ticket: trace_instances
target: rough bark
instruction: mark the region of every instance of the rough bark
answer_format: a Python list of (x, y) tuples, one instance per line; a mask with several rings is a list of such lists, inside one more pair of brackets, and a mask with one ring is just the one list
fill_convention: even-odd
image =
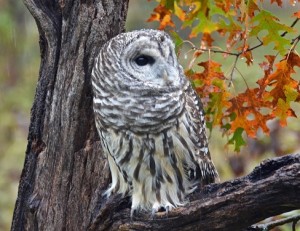
[(12, 226), (12, 230), (85, 230), (88, 225), (93, 218), (94, 210), (101, 206), (101, 193), (107, 186), (109, 182), (108, 168), (102, 154), (98, 136), (95, 129), (92, 107), (92, 97), (90, 75), (94, 59), (102, 44), (110, 38), (123, 31), (127, 12), (128, 0), (80, 0), (23, 0), (34, 17), (36, 21), (40, 35), (41, 63), (38, 83), (33, 107), (31, 113), (31, 119), (24, 168), (22, 172)]
[[(250, 225), (269, 217), (300, 208), (300, 154), (296, 154), (267, 160), (257, 167), (247, 176), (219, 184), (212, 184), (204, 187), (202, 191), (190, 196), (191, 202), (186, 206), (182, 208), (178, 208), (166, 214), (162, 212), (152, 217), (148, 214), (144, 214), (130, 219), (130, 212), (128, 208), (124, 208), (124, 204), (116, 202), (118, 198), (112, 200), (110, 205), (106, 205), (98, 214), (98, 217), (93, 221), (96, 225), (95, 228), (92, 225), (89, 230), (170, 230), (174, 231), (193, 230), (210, 231), (215, 230), (226, 231), (245, 230)], [(108, 207), (119, 208), (113, 210), (118, 211), (108, 216), (110, 208)]]
[(90, 77), (93, 60), (104, 42), (124, 29), (128, 0), (80, 0), (23, 0), (36, 20), (40, 35), (41, 63), (38, 84), (32, 112), (24, 167), (21, 177), (18, 196), (13, 217), (12, 230), (166, 230), (240, 230), (264, 218), (300, 207), (300, 155), (292, 155), (268, 161), (255, 169), (249, 176), (220, 184), (210, 185), (191, 196), (191, 203), (185, 207), (176, 209), (167, 214), (160, 213), (151, 218), (148, 214), (142, 214), (130, 219), (130, 203), (128, 199), (121, 199), (117, 195), (105, 200), (101, 195), (110, 182), (108, 166), (102, 154), (98, 136), (96, 132), (92, 110), (92, 97)]

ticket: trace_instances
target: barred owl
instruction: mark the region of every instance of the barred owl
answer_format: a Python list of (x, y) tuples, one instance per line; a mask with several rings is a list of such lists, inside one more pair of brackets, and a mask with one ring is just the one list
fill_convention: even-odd
[(104, 45), (95, 61), (92, 73), (93, 99), (93, 105), (96, 125), (104, 151), (108, 160), (112, 179), (112, 183), (105, 193), (108, 197), (113, 193), (120, 193), (124, 196), (130, 194), (132, 201), (131, 213), (140, 209), (155, 212), (161, 209), (169, 210), (178, 206), (183, 206), (186, 202), (186, 195), (192, 192), (198, 187), (215, 181), (217, 172), (211, 160), (206, 136), (204, 115), (201, 102), (189, 82), (184, 75), (182, 67), (178, 63), (173, 43), (167, 33), (155, 30), (140, 30), (121, 34), (113, 38)]

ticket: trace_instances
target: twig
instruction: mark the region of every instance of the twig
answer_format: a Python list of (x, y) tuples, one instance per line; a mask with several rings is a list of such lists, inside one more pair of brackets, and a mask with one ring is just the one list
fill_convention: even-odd
[(250, 90), (250, 88), (245, 78), (241, 72), (242, 71), (238, 71), (240, 70), (236, 68), (236, 71), (239, 73), (243, 80), (248, 90), (249, 88)]
[(228, 87), (230, 87), (232, 83), (233, 79), (234, 69), (235, 71), (238, 60), (239, 56), (236, 56), (233, 66), (232, 70), (231, 70), (229, 82)]
[[(296, 18), (293, 23), (292, 23), (290, 27), (293, 28), (299, 20), (299, 18)], [(283, 37), (289, 32), (287, 31), (286, 31), (282, 33), (281, 36), (282, 37)]]
[(249, 228), (252, 230), (259, 230), (264, 231), (271, 230), (271, 229), (284, 224), (293, 222), (293, 231), (295, 230), (297, 222), (300, 220), (300, 215), (296, 215), (289, 217), (278, 220), (264, 224), (254, 225)]
[[(258, 45), (251, 47), (253, 48), (249, 48), (245, 51), (251, 51), (263, 45), (263, 41), (258, 37), (256, 37), (257, 39), (260, 43)], [(241, 54), (243, 53), (241, 52), (240, 52)]]
[(299, 41), (300, 37), (300, 36), (299, 34), (296, 38), (292, 39), (291, 43), (292, 45), (296, 43), (295, 42), (297, 43)]

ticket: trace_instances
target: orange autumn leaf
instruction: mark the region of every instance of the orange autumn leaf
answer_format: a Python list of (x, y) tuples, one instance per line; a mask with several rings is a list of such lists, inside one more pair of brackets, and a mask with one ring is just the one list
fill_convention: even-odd
[(193, 81), (199, 81), (201, 82), (201, 86), (196, 87), (196, 90), (203, 93), (207, 96), (209, 92), (213, 92), (213, 89), (214, 87), (212, 83), (213, 79), (216, 78), (224, 79), (224, 75), (221, 70), (221, 64), (218, 63), (211, 60), (209, 60), (205, 62), (198, 63), (198, 65), (204, 68), (203, 72), (199, 73), (196, 73), (191, 76), (190, 76)]
[(272, 55), (265, 55), (265, 57), (267, 60), (267, 62), (265, 61), (259, 64), (262, 69), (263, 69), (264, 73), (265, 73), (264, 78), (267, 78), (269, 74), (273, 71), (273, 66), (276, 56)]
[(206, 113), (207, 119), (211, 125), (222, 125), (222, 120), (225, 110), (231, 105), (229, 101), (231, 95), (228, 91), (227, 87), (224, 81), (225, 77), (221, 69), (221, 64), (218, 63), (211, 60), (207, 60), (209, 61), (203, 62), (197, 64), (205, 69), (202, 72), (189, 75), (195, 85), (195, 89), (200, 96), (202, 97), (203, 103), (206, 108)]
[(218, 63), (212, 60), (209, 60), (204, 62), (198, 63), (198, 65), (203, 67), (204, 69), (204, 70), (201, 74), (202, 78), (205, 79), (211, 79), (215, 77), (222, 78), (224, 77), (223, 73), (220, 70), (221, 64)]
[(266, 122), (274, 117), (273, 115), (269, 114), (263, 114), (260, 109), (263, 107), (269, 108), (269, 102), (265, 102), (262, 98), (259, 97), (258, 92), (259, 94), (258, 87), (254, 89), (248, 89), (243, 93), (241, 93), (235, 97), (230, 100), (232, 106), (226, 111), (236, 116), (231, 123), (231, 131), (233, 132), (239, 128), (243, 128), (249, 137), (256, 137), (256, 132), (260, 127), (265, 133), (269, 133), (269, 129), (266, 125)]
[(268, 75), (263, 84), (265, 87), (268, 86), (272, 87), (270, 94), (273, 98), (272, 102), (274, 106), (278, 104), (277, 103), (280, 98), (284, 100), (286, 99), (284, 88), (285, 86), (289, 86), (292, 88), (296, 88), (299, 84), (299, 82), (292, 78), (291, 74), (295, 73), (294, 67), (296, 66), (300, 67), (300, 57), (296, 54), (292, 52), (288, 55), (286, 55), (285, 59), (274, 65), (277, 67), (277, 68), (275, 72), (269, 75)]
[[(265, 102), (269, 102), (272, 104), (268, 107), (273, 110), (272, 113), (273, 116), (279, 118), (281, 126), (286, 126), (286, 119), (289, 117), (296, 117), (295, 112), (291, 108), (290, 103), (295, 101), (299, 98), (300, 92), (299, 85), (299, 81), (292, 78), (292, 74), (296, 71), (293, 69), (297, 66), (300, 67), (300, 56), (292, 52), (284, 57), (285, 58), (275, 65), (276, 69), (273, 73), (273, 64), (276, 56), (266, 56), (268, 62), (264, 62), (259, 65), (264, 69), (265, 74), (263, 78), (258, 81), (257, 82), (259, 86), (259, 94)], [(268, 86), (269, 90), (266, 90)]]
[(224, 12), (228, 12), (231, 8), (232, 4), (232, 1), (230, 0), (224, 0), (226, 1), (222, 0), (216, 0), (215, 3), (217, 7), (221, 8)]
[(203, 33), (203, 35), (201, 41), (201, 47), (203, 48), (206, 47), (204, 48), (208, 47), (206, 46), (211, 47), (213, 42), (214, 42), (214, 40), (211, 36), (211, 34), (207, 33)]
[(296, 18), (300, 18), (300, 11), (298, 11), (294, 13), (293, 16), (298, 17)]
[[(293, 76), (300, 64), (299, 55), (290, 52), (299, 48), (299, 35), (295, 25), (300, 23), (300, 11), (289, 14), (294, 16), (293, 22), (289, 25), (276, 16), (276, 12), (265, 10), (263, 6), (265, 1), (261, 0), (236, 1), (224, 0), (203, 1), (187, 0), (182, 1), (158, 0), (162, 6), (156, 8), (151, 20), (160, 22), (160, 29), (175, 25), (171, 20), (176, 18), (176, 26), (186, 30), (181, 36), (175, 36), (176, 47), (181, 46), (185, 41), (185, 37), (189, 38), (196, 37), (197, 41), (188, 52), (193, 51), (194, 53), (187, 65), (186, 75), (190, 77), (195, 89), (202, 99), (207, 119), (207, 127), (211, 129), (216, 126), (220, 126), (224, 132), (231, 136), (230, 143), (238, 149), (243, 143), (242, 133), (246, 133), (248, 136), (255, 137), (259, 129), (268, 134), (269, 130), (266, 124), (270, 120), (278, 118), (281, 125), (286, 125), (287, 118), (297, 116), (291, 107), (294, 102), (300, 102), (300, 86), (298, 76)], [(228, 81), (234, 82), (241, 74), (247, 90), (233, 97), (233, 84), (228, 86)], [(227, 78), (224, 76), (221, 64), (226, 67), (228, 60), (222, 62), (221, 57), (237, 57), (232, 69), (226, 70)], [(256, 89), (253, 85), (252, 79), (257, 78), (252, 71), (259, 63), (261, 75), (257, 81)], [(285, 3), (283, 0), (269, 0), (267, 4), (272, 4), (272, 8), (282, 8)], [(240, 69), (240, 59), (244, 59), (248, 68)], [(196, 62), (202, 69), (198, 72), (194, 72), (192, 68)], [(293, 5), (298, 4), (299, 0), (291, 0), (286, 3)], [(243, 91), (238, 83), (236, 91)], [(258, 63), (262, 56), (266, 57), (263, 62)], [(218, 37), (222, 35), (223, 39), (221, 43)], [(263, 49), (270, 44), (270, 49)], [(250, 78), (251, 84), (247, 83)]]
[(268, 117), (270, 116), (266, 117), (259, 113), (256, 113), (254, 118), (253, 120), (249, 120), (246, 115), (247, 114), (237, 114), (235, 119), (232, 121), (230, 131), (233, 132), (240, 128), (243, 128), (246, 133), (249, 137), (255, 138), (257, 132), (260, 127), (261, 126), (262, 126), (265, 133), (268, 134), (269, 132), (269, 130), (267, 126), (266, 127), (266, 122), (270, 119), (272, 119)]
[(264, 77), (258, 80), (257, 83), (259, 86), (260, 90), (259, 95), (261, 96), (265, 90), (265, 89), (267, 86), (268, 78), (272, 71), (273, 71), (273, 67), (276, 56), (272, 55), (265, 55), (265, 58), (268, 60), (259, 64), (259, 65), (262, 69), (264, 72)]
[(249, 51), (246, 51), (242, 53), (242, 58), (243, 56), (246, 60), (246, 63), (249, 67), (252, 63), (253, 65), (253, 57), (252, 52), (248, 50)]
[(248, 16), (252, 17), (250, 18), (254, 17), (255, 13), (255, 11), (259, 11), (260, 10), (255, 1), (251, 0), (250, 2), (249, 0), (248, 7), (248, 13), (247, 11)]
[(177, 2), (174, 2), (174, 12), (177, 17), (182, 21), (184, 21), (186, 17), (186, 15), (185, 11), (183, 11), (181, 7), (178, 6)]
[(172, 12), (164, 6), (160, 4), (153, 10), (155, 12), (153, 13), (152, 13), (150, 17), (146, 22), (159, 21), (160, 24), (158, 29), (161, 30), (163, 30), (168, 26), (174, 27), (175, 25), (172, 20), (171, 18), (172, 14)]

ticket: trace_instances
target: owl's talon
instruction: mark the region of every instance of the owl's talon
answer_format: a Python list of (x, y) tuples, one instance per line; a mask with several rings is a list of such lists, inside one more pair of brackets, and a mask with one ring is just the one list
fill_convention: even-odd
[(133, 219), (137, 214), (137, 209), (131, 209), (130, 217), (132, 221)]
[(150, 220), (154, 220), (154, 219), (156, 215), (156, 211), (153, 210), (151, 211)]

